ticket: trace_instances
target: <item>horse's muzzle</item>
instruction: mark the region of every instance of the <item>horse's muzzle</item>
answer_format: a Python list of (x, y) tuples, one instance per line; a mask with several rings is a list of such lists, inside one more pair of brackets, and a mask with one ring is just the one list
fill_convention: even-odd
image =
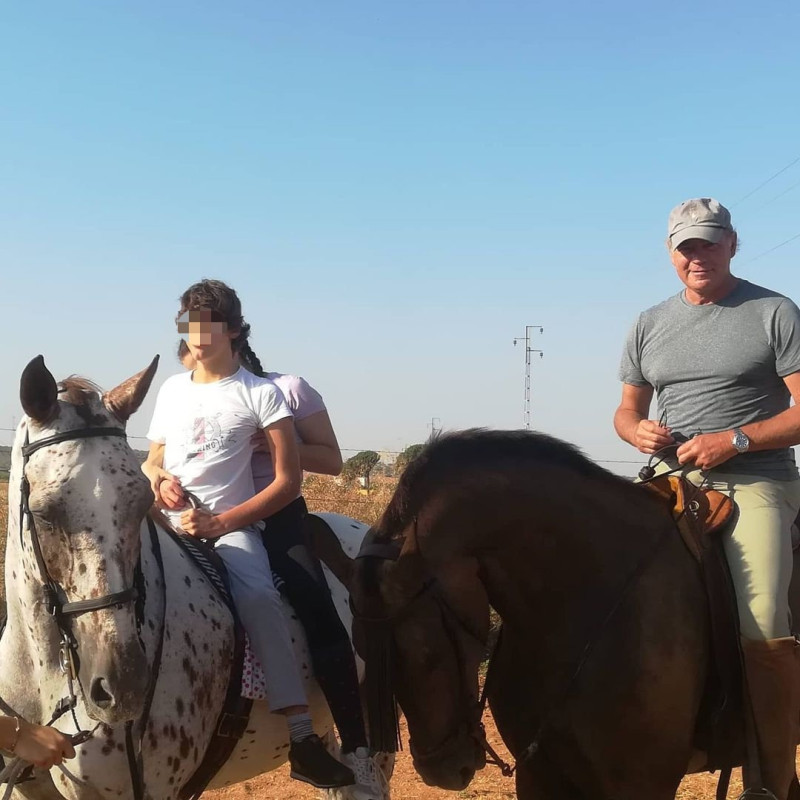
[(474, 777), (475, 772), (483, 768), (486, 762), (485, 751), (465, 724), (433, 750), (421, 751), (415, 747), (413, 737), (410, 741), (410, 748), (415, 768), (426, 784), (451, 791), (460, 791), (466, 788)]
[(84, 660), (82, 671), (88, 680), (84, 684), (87, 688), (86, 700), (90, 716), (107, 724), (115, 724), (137, 719), (144, 711), (150, 678), (150, 670), (143, 652), (137, 641), (116, 654), (114, 658), (102, 657), (96, 660), (90, 658), (88, 663)]

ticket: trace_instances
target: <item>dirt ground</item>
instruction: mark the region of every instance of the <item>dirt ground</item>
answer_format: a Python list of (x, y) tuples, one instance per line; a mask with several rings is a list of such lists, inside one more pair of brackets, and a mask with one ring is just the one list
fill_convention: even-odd
[[(391, 783), (392, 796), (398, 800), (506, 800), (516, 797), (513, 778), (504, 778), (497, 767), (489, 766), (477, 774), (469, 787), (459, 792), (450, 792), (426, 786), (414, 771), (407, 749), (398, 754), (394, 776)], [(210, 800), (249, 800), (254, 797), (260, 800), (315, 800), (318, 796), (315, 790), (288, 778), (288, 769), (285, 764), (280, 769), (233, 787), (203, 794)], [(679, 800), (711, 800), (716, 794), (717, 775), (704, 774), (685, 777), (676, 796)], [(504, 760), (511, 760), (491, 719), (487, 714), (486, 724), (488, 740)], [(731, 782), (729, 797), (738, 797), (742, 790), (737, 769)], [(404, 746), (407, 747), (407, 731), (402, 723)]]
[[(410, 756), (406, 750), (398, 754), (395, 774), (391, 784), (393, 797), (399, 800), (448, 800), (453, 797), (468, 800), (502, 800), (515, 797), (513, 778), (504, 778), (497, 767), (489, 766), (477, 774), (471, 785), (463, 791), (454, 793), (426, 786), (414, 772)], [(374, 521), (388, 500), (388, 487), (381, 486), (377, 491), (367, 495), (330, 483), (316, 483), (312, 481), (305, 489), (312, 510), (333, 510), (370, 522)], [(311, 800), (318, 797), (316, 790), (288, 778), (288, 767), (284, 767), (233, 787), (203, 794), (210, 800), (247, 800), (252, 797), (261, 800)], [(713, 798), (716, 788), (716, 775), (701, 774), (687, 777), (681, 785), (677, 795), (678, 800), (704, 800)], [(504, 759), (510, 760), (489, 715), (485, 720), (488, 739)], [(0, 519), (7, 519), (7, 484), (0, 484)], [(728, 795), (735, 798), (742, 790), (737, 770)], [(0, 532), (0, 551), (5, 548), (5, 530)], [(4, 597), (4, 576), (0, 572), (0, 596)], [(407, 733), (403, 724), (403, 741), (407, 743)]]

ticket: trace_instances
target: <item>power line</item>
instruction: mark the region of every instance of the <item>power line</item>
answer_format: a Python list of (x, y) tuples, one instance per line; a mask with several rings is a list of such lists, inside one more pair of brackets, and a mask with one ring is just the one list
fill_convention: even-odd
[[(617, 464), (641, 464), (643, 460), (629, 460), (607, 459), (591, 459), (598, 463)], [(343, 452), (362, 452), (374, 449), (372, 448), (339, 448)], [(395, 455), (399, 455), (402, 451), (392, 451), (380, 449), (377, 452)], [(0, 432), (16, 432), (16, 429), (12, 428), (0, 427)], [(143, 439), (147, 437), (132, 436), (128, 438)]]
[(772, 175), (730, 206), (731, 209), (740, 204), (787, 170), (800, 161), (800, 156), (799, 156)]
[(798, 233), (781, 243), (769, 249), (750, 259), (742, 264), (749, 264), (753, 262), (795, 240), (800, 238), (800, 233)]
[(760, 206), (759, 206), (754, 210), (758, 211), (764, 208), (769, 205), (773, 202), (799, 186), (800, 186), (800, 181), (797, 181), (781, 192), (770, 199)]

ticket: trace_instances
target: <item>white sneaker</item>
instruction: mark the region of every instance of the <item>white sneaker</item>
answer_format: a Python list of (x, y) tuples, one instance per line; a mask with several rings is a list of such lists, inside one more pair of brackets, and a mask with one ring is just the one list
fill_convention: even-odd
[(382, 800), (386, 797), (384, 785), (385, 781), (382, 771), (375, 765), (375, 760), (366, 747), (360, 747), (350, 753), (341, 753), (340, 761), (352, 770), (355, 777), (355, 785), (348, 787), (350, 796), (355, 800)]

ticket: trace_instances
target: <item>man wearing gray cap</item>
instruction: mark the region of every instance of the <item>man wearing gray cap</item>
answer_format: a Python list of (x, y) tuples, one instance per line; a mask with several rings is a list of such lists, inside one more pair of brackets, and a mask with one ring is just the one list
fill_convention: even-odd
[[(681, 292), (642, 313), (628, 335), (621, 362), (622, 398), (613, 422), (620, 437), (647, 455), (662, 451), (666, 456), (662, 470), (684, 465), (686, 477), (697, 485), (705, 478), (708, 485), (734, 498), (738, 511), (724, 544), (736, 591), (748, 684), (754, 710), (764, 784), (780, 800), (786, 799), (795, 780), (795, 759), (800, 711), (800, 652), (790, 630), (788, 592), (792, 571), (791, 527), (800, 507), (800, 480), (791, 447), (800, 441), (800, 311), (790, 299), (732, 275), (729, 265), (738, 247), (729, 211), (713, 198), (697, 198), (683, 202), (669, 214), (667, 249), (683, 287)], [(658, 403), (658, 419), (648, 417), (654, 392)]]

